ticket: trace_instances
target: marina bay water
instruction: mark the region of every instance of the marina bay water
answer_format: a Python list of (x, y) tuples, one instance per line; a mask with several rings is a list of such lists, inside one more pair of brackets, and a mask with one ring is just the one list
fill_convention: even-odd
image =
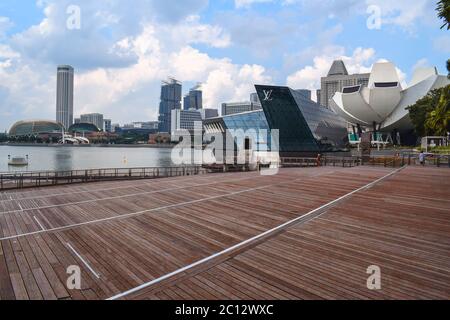
[[(92, 146), (88, 147), (52, 146), (4, 146), (0, 145), (0, 172), (23, 171), (59, 171), (83, 169), (116, 168), (149, 167), (161, 167), (173, 165), (171, 158), (172, 149), (168, 148), (106, 147), (96, 147)], [(8, 166), (8, 155), (23, 157), (29, 156), (29, 165), (26, 167), (16, 167)]]

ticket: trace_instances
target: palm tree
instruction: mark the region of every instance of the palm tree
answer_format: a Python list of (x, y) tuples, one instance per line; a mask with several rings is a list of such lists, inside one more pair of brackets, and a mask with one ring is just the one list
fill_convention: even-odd
[(450, 59), (448, 60), (447, 61), (447, 65), (448, 75), (449, 80), (450, 78)]
[(425, 127), (429, 134), (432, 133), (436, 135), (446, 136), (450, 129), (450, 85), (442, 89), (440, 98), (435, 110), (429, 113), (425, 122)]
[(437, 4), (438, 17), (444, 21), (444, 25), (440, 29), (447, 28), (448, 31), (450, 28), (450, 0), (440, 0)]

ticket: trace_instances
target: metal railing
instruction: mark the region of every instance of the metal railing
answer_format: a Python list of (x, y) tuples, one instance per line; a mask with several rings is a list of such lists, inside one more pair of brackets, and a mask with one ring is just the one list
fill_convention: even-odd
[(204, 174), (210, 172), (200, 166), (185, 166), (183, 167), (161, 167), (129, 168), (99, 169), (82, 170), (60, 171), (26, 172), (0, 173), (0, 191), (6, 190), (45, 186), (93, 182), (103, 181), (126, 180), (151, 179)]
[[(367, 164), (376, 166), (393, 167), (401, 167), (407, 165), (412, 166), (416, 166), (421, 165), (418, 154), (404, 154), (400, 156), (371, 157)], [(426, 166), (443, 167), (450, 167), (450, 155), (427, 155), (424, 165)]]
[(280, 158), (280, 163), (281, 167), (312, 167), (317, 166), (317, 159), (313, 158), (309, 158), (291, 157), (284, 157)]

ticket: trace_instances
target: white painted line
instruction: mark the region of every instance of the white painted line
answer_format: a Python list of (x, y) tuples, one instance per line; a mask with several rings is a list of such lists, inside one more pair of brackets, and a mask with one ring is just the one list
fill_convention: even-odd
[(347, 194), (324, 205), (318, 208), (313, 210), (308, 213), (265, 232), (222, 251), (192, 264), (184, 267), (154, 280), (112, 297), (106, 300), (116, 300), (150, 287), (176, 275), (180, 274), (200, 265), (243, 247), (248, 244), (259, 240), (273, 233), (280, 231), (289, 226), (329, 207), (361, 191), (366, 190), (404, 169), (406, 167), (402, 167), (377, 180)]
[[(7, 193), (3, 192), (2, 194), (6, 195), (10, 195), (10, 199), (0, 200), (0, 202), (14, 200), (27, 200), (47, 198), (56, 196), (77, 194), (98, 192), (118, 190), (136, 187), (152, 186), (156, 183), (161, 183), (174, 182), (173, 179), (176, 178), (182, 181), (189, 180), (194, 177), (198, 180), (202, 180), (209, 179), (213, 175), (227, 176), (236, 175), (233, 173), (220, 174), (222, 173), (214, 174), (213, 172), (212, 174), (200, 175), (185, 176), (164, 178), (152, 179), (152, 178), (140, 180), (135, 180), (125, 181), (131, 185), (128, 185), (117, 187), (98, 189), (87, 190), (71, 192), (55, 193), (56, 194), (45, 195), (23, 198), (19, 198), (13, 199), (11, 195), (22, 195), (36, 192), (39, 190), (27, 191), (19, 191), (12, 193)], [(66, 190), (74, 186), (66, 185)], [(148, 183), (149, 180), (153, 181), (155, 183)], [(120, 182), (120, 181), (113, 181), (110, 183)], [(135, 183), (140, 182), (139, 185)], [(47, 188), (44, 186), (40, 188)]]
[(289, 181), (258, 187), (221, 195), (208, 197), (196, 200), (189, 201), (181, 203), (164, 206), (155, 208), (132, 213), (117, 216), (84, 222), (50, 229), (44, 231), (40, 231), (22, 234), (11, 236), (4, 238), (0, 238), (0, 240), (8, 240), (28, 236), (50, 232), (60, 231), (77, 227), (89, 225), (103, 222), (116, 220), (121, 219), (125, 219), (136, 216), (142, 215), (148, 213), (155, 212), (172, 208), (175, 208), (217, 199), (224, 198), (231, 196), (245, 193), (253, 191), (265, 189), (280, 185), (292, 183), (301, 180), (305, 179), (305, 176), (297, 179), (293, 179)]
[(30, 211), (44, 209), (56, 208), (61, 207), (89, 203), (104, 201), (109, 200), (129, 198), (130, 197), (146, 195), (153, 194), (170, 191), (174, 191), (186, 189), (191, 189), (197, 187), (208, 186), (217, 184), (222, 183), (239, 182), (240, 181), (253, 179), (259, 177), (264, 177), (259, 175), (254, 177), (237, 179), (226, 181), (222, 181), (204, 184), (187, 186), (185, 187), (180, 187), (164, 189), (143, 192), (119, 196), (100, 198), (96, 199), (86, 200), (75, 202), (71, 202), (55, 205), (50, 205), (46, 206), (23, 209), (19, 202), (18, 204), (21, 210), (15, 210), (0, 212), (0, 215), (10, 214), (12, 213)]
[(70, 243), (66, 243), (67, 247), (78, 257), (78, 259), (82, 261), (83, 263), (91, 272), (97, 279), (100, 279), (100, 275), (94, 271), (94, 270), (84, 258), (72, 247)]
[(42, 230), (45, 231), (46, 229), (45, 228), (40, 222), (37, 218), (36, 216), (33, 216), (34, 219)]

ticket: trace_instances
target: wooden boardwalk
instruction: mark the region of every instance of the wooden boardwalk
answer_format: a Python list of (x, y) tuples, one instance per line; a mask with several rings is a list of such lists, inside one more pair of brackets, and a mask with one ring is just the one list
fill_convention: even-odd
[[(330, 168), (284, 169), (274, 176), (262, 176), (257, 173), (234, 173), (149, 180), (98, 183), (24, 190), (0, 194), (0, 299), (104, 299), (116, 296), (125, 299), (363, 299), (377, 298), (388, 299), (416, 298), (429, 299), (450, 299), (450, 169), (407, 168), (365, 189), (352, 194), (329, 207), (313, 211), (391, 173), (392, 169), (363, 167), (345, 168)], [(367, 268), (370, 264), (380, 266), (382, 273), (382, 291), (371, 291), (366, 288)], [(70, 290), (66, 287), (68, 266), (80, 266), (82, 273), (82, 290)], [(247, 243), (245, 241), (311, 212), (313, 215)], [(220, 255), (214, 255), (244, 242), (242, 246)], [(128, 294), (122, 294), (140, 286), (146, 287)], [(183, 270), (203, 258), (204, 262)], [(180, 269), (184, 271), (166, 277)]]

